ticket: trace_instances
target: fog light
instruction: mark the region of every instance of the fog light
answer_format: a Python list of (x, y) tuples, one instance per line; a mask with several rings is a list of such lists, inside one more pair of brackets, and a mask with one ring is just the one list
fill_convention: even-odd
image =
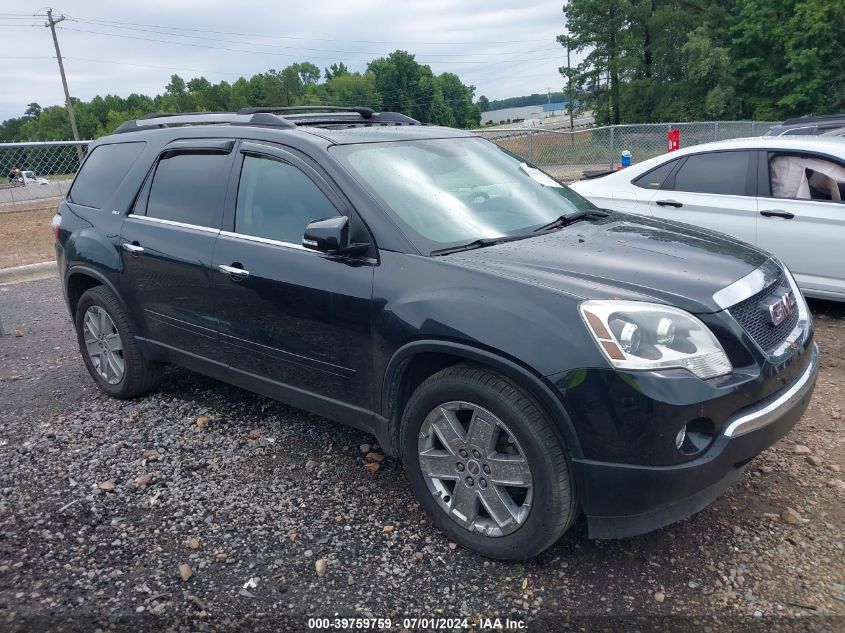
[(683, 427), (679, 432), (676, 437), (675, 443), (677, 448), (681, 449), (686, 438), (686, 427)]
[(715, 438), (716, 432), (715, 424), (708, 418), (696, 418), (690, 422), (680, 430), (675, 439), (676, 448), (685, 454), (690, 455), (694, 455), (703, 451), (710, 445)]

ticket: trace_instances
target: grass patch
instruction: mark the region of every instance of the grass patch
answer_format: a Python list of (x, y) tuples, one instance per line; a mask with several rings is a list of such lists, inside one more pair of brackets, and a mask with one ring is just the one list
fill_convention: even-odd
[(54, 259), (55, 255), (53, 235), (50, 226), (51, 220), (55, 213), (56, 204), (43, 208), (21, 212), (12, 212), (0, 213), (0, 268), (5, 268), (20, 265), (42, 262)]

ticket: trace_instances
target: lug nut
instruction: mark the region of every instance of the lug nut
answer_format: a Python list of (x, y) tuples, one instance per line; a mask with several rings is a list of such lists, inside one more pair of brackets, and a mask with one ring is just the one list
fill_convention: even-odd
[(456, 465), (456, 467), (457, 471), (462, 472), (464, 471), (465, 467), (463, 463), (459, 462)]
[(483, 468), (484, 473), (489, 475), (491, 472), (489, 465), (485, 464), (484, 463)]
[(481, 455), (479, 451), (475, 449), (473, 449), (473, 456), (477, 459), (478, 459), (482, 456)]
[(459, 453), (462, 458), (467, 458), (468, 456), (468, 454), (466, 450), (464, 449), (460, 449)]
[(487, 487), (487, 483), (486, 479), (482, 478), (479, 481), (479, 485), (481, 488), (485, 488)]
[(473, 486), (474, 484), (474, 479), (471, 477), (467, 477), (466, 480), (465, 480), (468, 486)]

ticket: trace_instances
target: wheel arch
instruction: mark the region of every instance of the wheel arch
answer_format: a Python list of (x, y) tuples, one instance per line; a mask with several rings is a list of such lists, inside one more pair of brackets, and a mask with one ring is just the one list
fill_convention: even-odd
[(79, 300), (84, 293), (91, 288), (100, 285), (107, 287), (116, 298), (126, 313), (130, 315), (119, 293), (111, 280), (99, 271), (90, 267), (79, 265), (75, 265), (68, 268), (65, 274), (64, 284), (66, 299), (72, 320), (76, 318), (76, 311)]
[(571, 419), (560, 401), (542, 378), (523, 365), (516, 361), (487, 350), (451, 341), (431, 340), (422, 340), (409, 343), (401, 347), (392, 356), (385, 371), (381, 391), (380, 414), (388, 422), (388, 433), (391, 445), (388, 452), (398, 455), (400, 442), (401, 413), (415, 388), (431, 375), (449, 366), (463, 362), (469, 362), (492, 370), (511, 380), (530, 394), (549, 416), (565, 443), (571, 457), (578, 458), (583, 456), (579, 440)]

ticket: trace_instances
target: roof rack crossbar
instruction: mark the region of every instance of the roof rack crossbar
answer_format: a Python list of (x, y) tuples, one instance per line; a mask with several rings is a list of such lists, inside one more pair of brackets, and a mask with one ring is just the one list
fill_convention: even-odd
[(374, 113), (369, 117), (362, 117), (353, 112), (305, 112), (293, 114), (280, 115), (287, 120), (301, 126), (342, 125), (361, 125), (365, 126), (382, 125), (420, 125), (419, 121), (400, 113), (392, 112), (384, 112)]

